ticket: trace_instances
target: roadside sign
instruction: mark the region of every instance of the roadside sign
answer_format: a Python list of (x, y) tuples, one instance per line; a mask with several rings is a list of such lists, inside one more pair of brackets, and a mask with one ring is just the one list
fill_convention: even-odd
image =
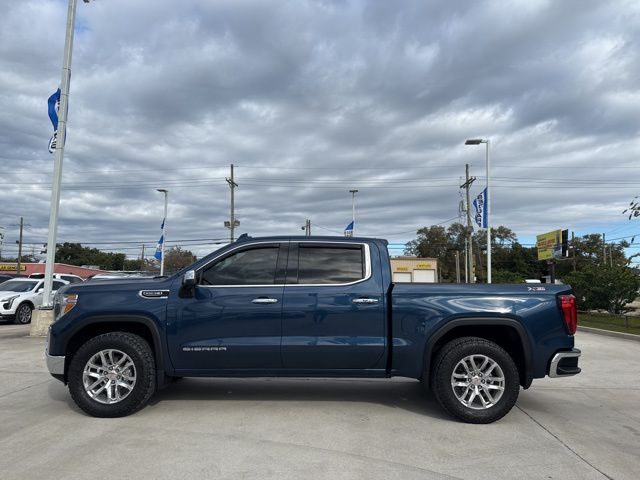
[(555, 230), (537, 236), (536, 247), (537, 245), (538, 260), (546, 260), (559, 259), (567, 256), (568, 236), (568, 230)]

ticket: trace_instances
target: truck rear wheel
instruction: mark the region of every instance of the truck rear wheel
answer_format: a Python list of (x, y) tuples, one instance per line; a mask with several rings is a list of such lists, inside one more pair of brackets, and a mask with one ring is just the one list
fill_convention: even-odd
[(72, 359), (68, 373), (68, 383), (70, 394), (77, 405), (88, 414), (97, 417), (120, 417), (134, 413), (146, 404), (155, 391), (155, 364), (152, 351), (148, 343), (140, 336), (125, 332), (111, 332), (94, 337), (81, 346)]
[(433, 364), (432, 377), (434, 396), (446, 411), (464, 422), (478, 424), (491, 423), (501, 418), (511, 410), (517, 400), (520, 388), (518, 371), (515, 363), (509, 354), (496, 343), (477, 337), (463, 337), (447, 343), (438, 353)]

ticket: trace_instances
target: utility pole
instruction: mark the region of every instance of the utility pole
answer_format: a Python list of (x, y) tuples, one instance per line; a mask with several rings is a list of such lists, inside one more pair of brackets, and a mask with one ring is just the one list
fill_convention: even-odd
[(476, 179), (476, 177), (469, 177), (469, 164), (465, 164), (465, 183), (459, 187), (466, 189), (466, 204), (467, 224), (468, 236), (467, 240), (468, 248), (468, 267), (466, 264), (464, 268), (468, 268), (469, 275), (467, 278), (467, 283), (475, 283), (475, 274), (473, 252), (472, 244), (473, 242), (472, 237), (473, 233), (473, 229), (471, 217), (470, 202), (470, 187)]
[(606, 240), (605, 233), (602, 234), (603, 244), (603, 266), (606, 266), (607, 262), (606, 245)]
[(609, 255), (610, 267), (613, 267), (613, 249), (612, 251), (613, 245), (609, 245)]
[(18, 246), (18, 255), (16, 271), (16, 272), (19, 277), (21, 270), (21, 261), (22, 253), (23, 231), (23, 217), (20, 217), (19, 235)]
[(305, 230), (306, 236), (311, 236), (311, 220), (307, 218), (305, 226)]
[(4, 229), (5, 228), (0, 226), (0, 262), (2, 259), (2, 251), (4, 239), (4, 233), (3, 231)]
[(141, 257), (140, 267), (140, 271), (144, 270), (145, 258), (145, 244), (142, 244)]
[(575, 273), (577, 269), (576, 266), (576, 255), (575, 236), (573, 230), (572, 232), (572, 237), (571, 241), (572, 245), (573, 268), (573, 270)]
[(465, 275), (465, 283), (469, 283), (469, 272), (468, 268), (469, 264), (468, 255), (468, 240), (469, 239), (465, 238), (465, 249), (464, 253)]
[(234, 166), (232, 163), (230, 166), (230, 177), (227, 177), (226, 180), (230, 187), (230, 220), (225, 222), (225, 226), (230, 229), (230, 242), (233, 243), (235, 239), (235, 227), (239, 226), (240, 222), (236, 220), (235, 216), (234, 203), (234, 189), (239, 186), (234, 179)]
[(456, 267), (456, 283), (461, 283), (460, 280), (460, 257), (459, 253), (461, 253), (457, 250), (455, 251)]
[(477, 245), (478, 249), (478, 253), (477, 251), (478, 258), (478, 262), (477, 264), (480, 272), (482, 273), (483, 267), (482, 263), (481, 246), (479, 242), (478, 243)]

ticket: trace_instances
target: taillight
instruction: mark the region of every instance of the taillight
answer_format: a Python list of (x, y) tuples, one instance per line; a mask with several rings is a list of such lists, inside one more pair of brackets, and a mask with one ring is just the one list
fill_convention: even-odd
[(560, 302), (560, 306), (562, 310), (563, 314), (563, 319), (567, 328), (569, 335), (574, 335), (577, 329), (578, 320), (577, 317), (577, 308), (576, 297), (573, 295), (560, 295), (559, 298)]

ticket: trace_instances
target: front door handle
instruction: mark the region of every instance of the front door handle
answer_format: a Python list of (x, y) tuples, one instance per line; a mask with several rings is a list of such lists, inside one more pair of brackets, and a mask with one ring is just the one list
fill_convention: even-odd
[(252, 300), (252, 303), (257, 304), (274, 304), (278, 302), (278, 299), (261, 297), (262, 298), (256, 298)]
[(374, 304), (378, 303), (379, 300), (374, 298), (357, 298), (352, 300), (352, 303), (357, 304)]

